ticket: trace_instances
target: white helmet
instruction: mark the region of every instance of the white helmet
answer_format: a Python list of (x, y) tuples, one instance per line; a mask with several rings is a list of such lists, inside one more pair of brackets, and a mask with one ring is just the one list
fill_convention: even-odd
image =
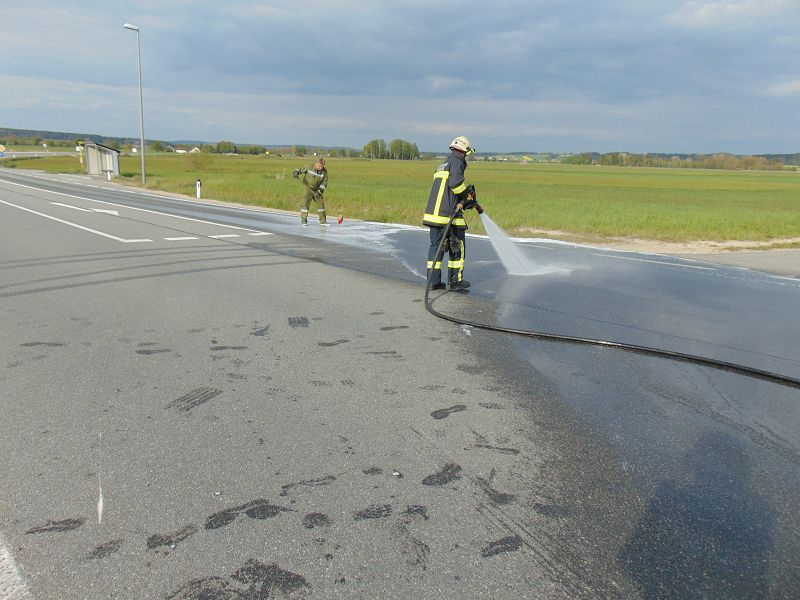
[(464, 136), (458, 136), (451, 142), (449, 148), (452, 150), (457, 150), (469, 155), (474, 153), (475, 151), (471, 144), (470, 140)]

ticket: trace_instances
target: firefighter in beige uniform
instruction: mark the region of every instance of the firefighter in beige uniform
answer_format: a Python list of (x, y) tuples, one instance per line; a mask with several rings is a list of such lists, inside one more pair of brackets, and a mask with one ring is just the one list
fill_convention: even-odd
[(324, 160), (321, 156), (310, 168), (303, 168), (295, 169), (293, 173), (293, 177), (301, 180), (305, 188), (305, 192), (303, 206), (300, 210), (301, 221), (303, 225), (307, 225), (308, 214), (312, 199), (316, 201), (318, 209), (319, 221), (321, 225), (327, 225), (326, 218), (325, 204), (323, 195), (328, 183), (328, 174)]

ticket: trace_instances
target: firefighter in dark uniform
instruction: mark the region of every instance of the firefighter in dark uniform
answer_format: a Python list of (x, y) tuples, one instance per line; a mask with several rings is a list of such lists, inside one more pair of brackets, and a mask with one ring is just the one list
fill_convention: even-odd
[(326, 221), (326, 216), (325, 203), (323, 195), (328, 183), (328, 173), (326, 168), (324, 159), (320, 156), (316, 162), (308, 168), (303, 168), (295, 169), (293, 173), (293, 177), (301, 180), (305, 189), (305, 193), (302, 207), (300, 211), (301, 222), (303, 226), (307, 225), (308, 212), (312, 201), (316, 201), (318, 209), (319, 221), (320, 225), (328, 225)]
[(443, 163), (438, 166), (434, 174), (434, 181), (422, 223), (430, 228), (430, 244), (428, 253), (427, 272), (433, 289), (442, 289), (446, 286), (442, 281), (442, 261), (433, 264), (446, 227), (451, 217), (455, 215), (448, 234), (448, 240), (444, 243), (443, 252), (448, 254), (448, 282), (451, 290), (465, 292), (470, 284), (463, 279), (465, 251), (465, 234), (467, 227), (462, 210), (477, 206), (474, 186), (466, 184), (465, 171), (467, 167), (466, 156), (474, 152), (469, 139), (463, 136), (458, 136), (450, 144), (451, 153)]

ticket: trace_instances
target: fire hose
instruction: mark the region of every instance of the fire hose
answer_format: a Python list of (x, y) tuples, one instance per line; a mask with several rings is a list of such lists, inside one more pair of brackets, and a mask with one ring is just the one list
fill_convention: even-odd
[[(676, 361), (695, 364), (724, 371), (731, 372), (781, 385), (800, 389), (800, 380), (777, 373), (725, 361), (673, 351), (613, 341), (510, 328), (472, 321), (443, 314), (432, 307), (429, 297), (434, 269), (430, 268), (428, 274), (424, 298), (424, 303), (427, 311), (437, 317), (454, 323), (491, 331), (513, 334), (530, 338), (558, 342), (605, 347), (623, 350), (651, 356), (666, 358)], [(456, 210), (447, 223), (433, 262), (434, 265), (442, 260), (444, 247), (454, 219), (460, 210)], [(482, 211), (476, 202), (474, 206)]]

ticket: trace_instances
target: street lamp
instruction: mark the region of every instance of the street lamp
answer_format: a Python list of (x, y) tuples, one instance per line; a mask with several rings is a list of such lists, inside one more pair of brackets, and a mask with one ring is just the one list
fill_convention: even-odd
[(140, 103), (140, 147), (141, 161), (142, 183), (144, 187), (146, 183), (144, 135), (143, 116), (143, 103), (142, 86), (141, 63), (140, 36), (138, 27), (129, 23), (125, 23), (124, 28), (135, 31), (137, 36), (137, 54), (138, 76)]

